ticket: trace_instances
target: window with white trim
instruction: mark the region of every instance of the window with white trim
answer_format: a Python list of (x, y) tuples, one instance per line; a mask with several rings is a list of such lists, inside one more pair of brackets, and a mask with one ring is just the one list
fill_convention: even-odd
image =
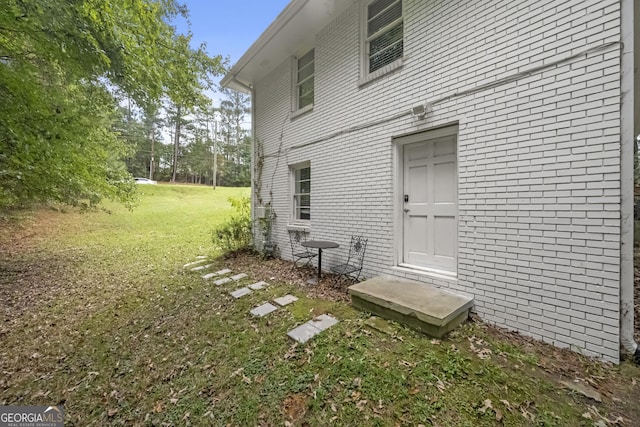
[(385, 67), (390, 66), (403, 57), (404, 40), (403, 35), (403, 15), (402, 0), (373, 0), (366, 5), (364, 26), (363, 69), (365, 77), (374, 77), (378, 74), (386, 72)]
[(303, 221), (310, 221), (311, 195), (311, 169), (309, 161), (294, 166), (292, 166), (293, 190), (293, 216), (294, 220)]
[(296, 60), (296, 78), (295, 82), (296, 104), (296, 110), (304, 109), (306, 107), (312, 107), (314, 102), (314, 85), (315, 63), (315, 56), (314, 49), (311, 50)]

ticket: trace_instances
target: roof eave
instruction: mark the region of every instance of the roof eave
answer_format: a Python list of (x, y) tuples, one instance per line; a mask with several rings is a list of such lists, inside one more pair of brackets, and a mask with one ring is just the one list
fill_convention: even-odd
[(269, 43), (282, 29), (292, 18), (296, 16), (310, 0), (292, 0), (285, 8), (261, 35), (232, 67), (223, 78), (220, 83), (222, 86), (245, 92), (247, 91), (246, 87), (251, 87), (254, 81), (244, 81), (240, 80), (239, 75), (255, 57), (259, 53), (269, 48)]

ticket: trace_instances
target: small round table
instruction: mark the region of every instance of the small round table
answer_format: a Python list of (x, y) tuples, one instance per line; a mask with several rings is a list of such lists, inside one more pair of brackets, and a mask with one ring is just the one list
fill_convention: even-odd
[(339, 244), (329, 241), (314, 240), (310, 240), (305, 242), (301, 242), (301, 246), (309, 248), (318, 248), (318, 272), (317, 279), (319, 283), (321, 276), (321, 267), (322, 253), (323, 249), (339, 248)]

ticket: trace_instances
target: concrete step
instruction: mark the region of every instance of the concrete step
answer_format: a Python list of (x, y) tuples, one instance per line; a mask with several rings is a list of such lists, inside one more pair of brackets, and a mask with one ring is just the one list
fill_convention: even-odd
[(379, 276), (348, 287), (353, 306), (359, 309), (373, 313), (383, 318), (399, 322), (434, 337), (440, 338), (466, 320), (473, 305), (473, 298), (456, 294), (450, 291), (440, 289), (420, 282), (389, 276)]

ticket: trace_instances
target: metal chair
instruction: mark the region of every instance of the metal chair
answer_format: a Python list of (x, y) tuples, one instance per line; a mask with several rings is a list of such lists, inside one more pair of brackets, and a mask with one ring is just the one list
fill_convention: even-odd
[(317, 256), (317, 253), (312, 252), (307, 248), (300, 244), (306, 241), (306, 233), (302, 231), (298, 230), (289, 230), (289, 235), (291, 244), (292, 254), (294, 262), (297, 266), (298, 261), (306, 259), (306, 263), (303, 265), (308, 265), (313, 258)]
[[(350, 246), (347, 262), (343, 264), (341, 264), (331, 267), (331, 271), (341, 276), (345, 276), (345, 278), (351, 278), (357, 281), (361, 272), (363, 265), (363, 261), (368, 239), (361, 236), (352, 236)], [(357, 273), (355, 277), (352, 276)]]

